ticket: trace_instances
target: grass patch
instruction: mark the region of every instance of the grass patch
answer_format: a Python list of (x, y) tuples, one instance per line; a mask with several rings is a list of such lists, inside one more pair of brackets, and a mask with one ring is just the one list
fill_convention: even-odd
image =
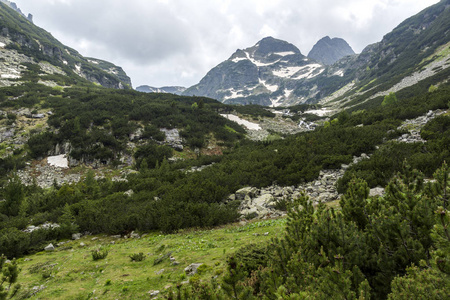
[[(163, 295), (169, 287), (175, 288), (179, 284), (192, 278), (184, 273), (184, 268), (193, 263), (204, 263), (198, 275), (198, 280), (206, 280), (216, 275), (221, 276), (224, 272), (225, 267), (221, 262), (226, 260), (227, 255), (232, 254), (243, 246), (253, 243), (265, 243), (284, 230), (286, 219), (270, 220), (227, 225), (219, 228), (207, 230), (200, 230), (188, 229), (176, 234), (164, 235), (153, 233), (145, 235), (139, 239), (116, 239), (105, 236), (98, 236), (97, 240), (92, 241), (92, 236), (88, 236), (76, 241), (71, 241), (64, 245), (73, 248), (58, 248), (52, 252), (42, 252), (19, 259), (18, 264), (22, 271), (19, 275), (19, 280), (24, 292), (30, 291), (36, 286), (44, 285), (45, 289), (38, 292), (34, 297), (41, 299), (85, 299), (98, 297), (100, 299), (148, 299), (148, 290), (160, 290)], [(98, 249), (108, 249), (108, 255), (104, 259), (93, 261), (91, 252)], [(149, 258), (137, 262), (130, 258), (135, 255)], [(170, 256), (174, 257), (179, 264), (171, 263)], [(85, 243), (86, 247), (78, 247), (81, 242)], [(157, 259), (159, 263), (154, 264)]]

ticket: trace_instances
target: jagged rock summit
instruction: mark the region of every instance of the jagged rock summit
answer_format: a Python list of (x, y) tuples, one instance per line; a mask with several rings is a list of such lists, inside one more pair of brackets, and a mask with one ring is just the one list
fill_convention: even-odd
[(355, 54), (355, 53), (348, 43), (343, 39), (339, 38), (335, 38), (331, 39), (328, 35), (318, 41), (313, 47), (311, 51), (309, 52), (308, 57), (317, 61), (325, 65), (331, 65), (346, 56)]

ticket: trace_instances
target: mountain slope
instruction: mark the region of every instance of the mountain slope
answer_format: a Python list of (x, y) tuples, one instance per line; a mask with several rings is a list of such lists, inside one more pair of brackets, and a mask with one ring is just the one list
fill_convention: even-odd
[(340, 95), (336, 94), (322, 100), (323, 104), (332, 101), (341, 105), (354, 105), (389, 93), (398, 91), (422, 81), (426, 80), (433, 84), (438, 84), (450, 78), (450, 0), (442, 0), (442, 1), (405, 20), (391, 32), (385, 35), (380, 42), (367, 46), (360, 55), (344, 59), (338, 63), (342, 64), (346, 74), (345, 78), (348, 85), (345, 93)]
[(79, 54), (76, 50), (67, 47), (61, 43), (46, 31), (36, 26), (21, 14), (14, 10), (4, 3), (0, 1), (0, 57), (4, 59), (0, 61), (0, 67), (2, 70), (1, 86), (8, 86), (14, 84), (11, 79), (16, 80), (20, 79), (22, 72), (27, 69), (22, 63), (41, 64), (45, 63), (48, 68), (41, 67), (43, 74), (68, 77), (76, 81), (84, 79), (109, 88), (131, 88), (131, 83), (130, 78), (118, 67), (104, 61), (100, 64), (100, 60), (88, 59)]
[(353, 50), (346, 41), (340, 38), (331, 38), (327, 36), (317, 42), (307, 56), (310, 58), (320, 62), (325, 65), (329, 65), (333, 64), (342, 58), (346, 56), (355, 54)]

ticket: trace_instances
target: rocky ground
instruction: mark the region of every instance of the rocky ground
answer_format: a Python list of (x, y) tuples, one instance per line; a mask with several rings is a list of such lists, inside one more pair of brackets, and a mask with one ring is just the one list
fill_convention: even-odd
[(399, 137), (396, 141), (408, 143), (421, 142), (426, 142), (421, 138), (420, 133), (421, 129), (431, 120), (436, 117), (444, 114), (448, 111), (444, 110), (437, 110), (435, 111), (429, 111), (426, 115), (420, 116), (414, 119), (409, 120), (405, 120), (402, 125), (397, 128), (400, 130), (407, 130), (408, 132)]
[[(344, 174), (349, 165), (342, 165), (340, 169), (332, 170), (321, 170), (319, 176), (316, 180), (295, 186), (279, 186), (275, 185), (263, 188), (247, 187), (241, 189), (232, 194), (228, 197), (228, 201), (237, 200), (241, 201), (239, 211), (243, 218), (257, 218), (264, 219), (282, 216), (286, 214), (285, 211), (286, 204), (294, 199), (298, 198), (302, 195), (308, 196), (315, 206), (320, 202), (329, 202), (339, 199), (341, 195), (337, 191), (337, 182)], [(375, 188), (370, 191), (370, 196), (381, 195), (385, 192), (383, 188)], [(359, 157), (354, 157), (352, 164), (355, 164), (364, 159), (370, 159), (369, 155), (363, 154)]]
[(247, 130), (247, 135), (249, 139), (256, 141), (262, 141), (268, 138), (272, 134), (286, 135), (295, 134), (302, 132), (313, 130), (315, 124), (309, 123), (294, 122), (291, 118), (285, 118), (278, 114), (273, 118), (263, 118), (257, 122), (261, 129), (259, 130)]

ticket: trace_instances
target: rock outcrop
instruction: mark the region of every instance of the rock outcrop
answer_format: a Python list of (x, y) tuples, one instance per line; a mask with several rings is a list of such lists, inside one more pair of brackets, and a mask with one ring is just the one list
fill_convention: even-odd
[(275, 185), (263, 188), (247, 187), (241, 189), (232, 194), (228, 198), (229, 201), (240, 200), (239, 212), (244, 217), (272, 218), (285, 215), (285, 212), (280, 210), (281, 206), (279, 203), (283, 201), (289, 201), (300, 197), (303, 193), (308, 196), (313, 203), (318, 204), (318, 202), (328, 202), (338, 199), (339, 195), (336, 188), (336, 183), (338, 179), (342, 177), (344, 173), (344, 169), (337, 170), (321, 170), (318, 178), (314, 181), (296, 186), (288, 186), (283, 187)]

